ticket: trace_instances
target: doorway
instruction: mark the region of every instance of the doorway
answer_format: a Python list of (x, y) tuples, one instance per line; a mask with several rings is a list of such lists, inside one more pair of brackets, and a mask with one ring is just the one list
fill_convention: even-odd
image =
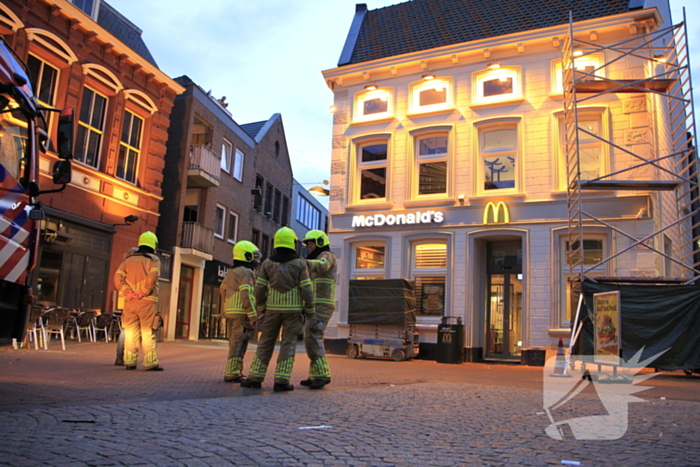
[(195, 268), (189, 266), (181, 265), (179, 288), (177, 303), (176, 325), (175, 338), (184, 339), (188, 339), (189, 335), (194, 279)]
[(515, 241), (493, 242), (488, 243), (488, 256), (485, 312), (486, 320), (485, 358), (497, 360), (520, 360), (522, 345), (522, 316), (523, 294), (522, 255), (522, 243), (519, 239)]

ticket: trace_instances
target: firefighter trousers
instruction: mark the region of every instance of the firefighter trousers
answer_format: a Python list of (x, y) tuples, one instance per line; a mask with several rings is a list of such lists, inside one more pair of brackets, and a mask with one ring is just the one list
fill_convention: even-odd
[(224, 372), (224, 379), (234, 379), (242, 376), (243, 365), (243, 361), (252, 332), (252, 328), (249, 320), (245, 313), (228, 314), (226, 318), (227, 326), (227, 334), (229, 341), (229, 348), (227, 362)]
[(304, 342), (307, 355), (310, 359), (309, 374), (309, 380), (313, 381), (320, 380), (330, 382), (331, 376), (329, 365), (325, 354), (324, 343), (324, 333), (331, 315), (325, 316), (317, 312), (314, 316), (307, 320), (304, 330)]
[(261, 333), (256, 353), (251, 364), (248, 374), (248, 381), (260, 382), (264, 380), (268, 366), (274, 352), (276, 341), (281, 329), (281, 342), (275, 370), (274, 383), (289, 384), (294, 362), (297, 337), (303, 330), (303, 317), (301, 313), (275, 313), (267, 312), (259, 322), (258, 329)]
[(146, 371), (159, 365), (156, 347), (156, 335), (154, 327), (158, 322), (156, 314), (156, 308), (157, 302), (150, 300), (145, 300), (126, 300), (122, 316), (122, 324), (125, 335), (125, 339), (124, 362), (125, 366), (136, 366), (138, 359), (139, 346), (143, 348), (143, 367)]

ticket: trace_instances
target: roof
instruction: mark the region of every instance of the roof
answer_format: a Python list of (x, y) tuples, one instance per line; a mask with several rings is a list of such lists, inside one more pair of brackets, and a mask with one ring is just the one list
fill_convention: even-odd
[(348, 35), (348, 41), (337, 66), (348, 65), (450, 45), (495, 37), (523, 31), (539, 29), (569, 23), (569, 11), (573, 11), (573, 21), (581, 21), (628, 12), (632, 8), (636, 8), (636, 2), (628, 0), (414, 0), (366, 12), (364, 5), (358, 5), (355, 20)]
[(262, 121), (244, 124), (240, 125), (243, 130), (250, 136), (255, 140), (257, 135), (267, 122), (267, 121)]
[(106, 2), (102, 0), (100, 4), (97, 23), (108, 32), (117, 38), (125, 45), (157, 68), (157, 64), (147, 47), (141, 36), (142, 30), (135, 25)]

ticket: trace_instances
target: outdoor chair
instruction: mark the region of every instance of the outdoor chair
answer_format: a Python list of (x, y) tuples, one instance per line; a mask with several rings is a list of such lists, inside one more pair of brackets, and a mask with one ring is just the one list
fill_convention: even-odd
[(81, 333), (86, 332), (88, 338), (91, 342), (95, 342), (96, 340), (94, 325), (94, 321), (96, 314), (94, 311), (83, 311), (74, 317), (76, 325), (76, 331), (77, 337), (79, 342), (81, 342)]
[(110, 335), (115, 322), (112, 313), (103, 313), (96, 316), (94, 320), (93, 329), (95, 340), (96, 342), (97, 336), (96, 337), (97, 332), (104, 332), (105, 342), (110, 342)]
[(31, 307), (30, 314), (28, 321), (27, 331), (25, 339), (27, 342), (27, 348), (29, 342), (34, 341), (35, 350), (38, 350), (39, 345), (44, 346), (44, 342), (46, 338), (45, 330), (42, 318), (44, 311), (41, 306), (35, 305)]
[(48, 350), (49, 341), (52, 335), (56, 334), (60, 335), (62, 344), (62, 349), (65, 350), (65, 341), (64, 328), (70, 314), (70, 310), (62, 308), (54, 308), (45, 315), (45, 333), (46, 337), (44, 340), (44, 346), (45, 350)]

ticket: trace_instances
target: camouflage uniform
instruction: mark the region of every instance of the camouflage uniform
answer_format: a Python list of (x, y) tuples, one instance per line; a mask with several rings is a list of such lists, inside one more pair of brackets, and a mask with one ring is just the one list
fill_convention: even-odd
[(224, 380), (229, 381), (240, 381), (242, 376), (243, 360), (252, 332), (251, 321), (255, 321), (257, 315), (253, 291), (255, 278), (252, 270), (244, 266), (238, 266), (229, 270), (220, 287), (221, 296), (224, 303), (224, 312), (227, 322), (227, 335), (229, 339), (229, 349), (227, 362), (224, 373)]

